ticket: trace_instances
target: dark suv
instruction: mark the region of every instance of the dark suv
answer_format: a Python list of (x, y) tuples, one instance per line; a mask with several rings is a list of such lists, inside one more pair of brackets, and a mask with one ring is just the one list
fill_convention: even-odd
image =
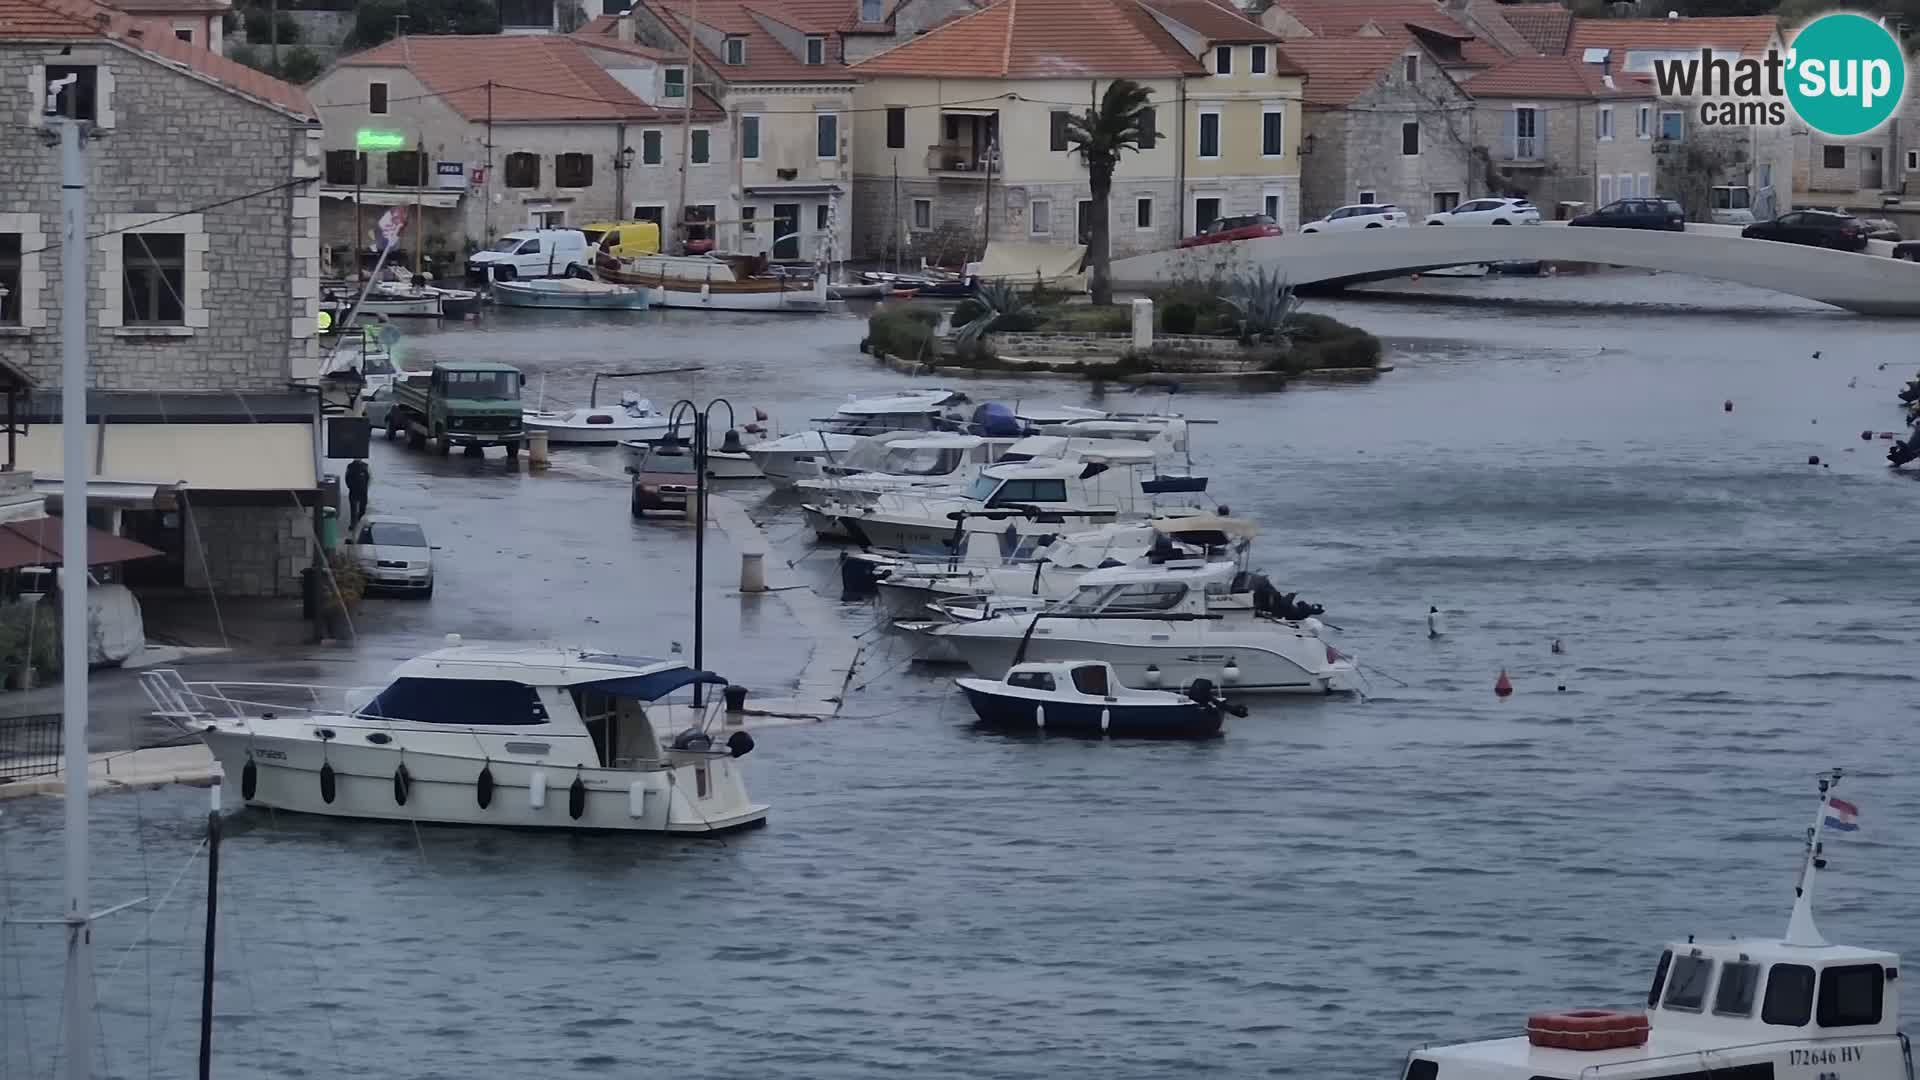
[(1571, 226), (1638, 229), (1666, 231), (1685, 231), (1685, 216), (1682, 207), (1675, 200), (1649, 197), (1637, 197), (1616, 200), (1589, 213), (1575, 217), (1567, 223)]
[(1867, 231), (1858, 218), (1848, 214), (1811, 210), (1799, 210), (1784, 214), (1770, 221), (1753, 223), (1742, 231), (1742, 237), (1852, 251), (1863, 251), (1868, 243)]

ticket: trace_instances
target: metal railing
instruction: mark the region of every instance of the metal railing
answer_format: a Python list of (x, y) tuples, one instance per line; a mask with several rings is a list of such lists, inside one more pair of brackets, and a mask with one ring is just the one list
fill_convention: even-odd
[(267, 715), (354, 715), (379, 689), (374, 687), (339, 687), (284, 683), (240, 682), (187, 682), (172, 668), (142, 672), (140, 685), (153, 707), (153, 715), (186, 729), (211, 720), (240, 720)]
[(0, 719), (0, 783), (58, 773), (62, 766), (62, 723), (60, 715)]
[(1547, 146), (1545, 135), (1513, 135), (1503, 137), (1499, 148), (1504, 152), (1502, 159), (1510, 161), (1540, 161), (1545, 159)]

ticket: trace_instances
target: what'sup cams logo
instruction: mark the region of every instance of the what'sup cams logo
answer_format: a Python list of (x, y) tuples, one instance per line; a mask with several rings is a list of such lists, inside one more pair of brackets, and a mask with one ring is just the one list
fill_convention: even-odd
[(1812, 20), (1798, 32), (1785, 54), (1770, 48), (1762, 57), (1716, 56), (1711, 48), (1703, 48), (1698, 55), (1653, 60), (1654, 86), (1661, 97), (1697, 101), (1697, 119), (1702, 126), (1785, 126), (1793, 115), (1813, 130), (1832, 137), (1854, 137), (1877, 129), (1897, 112), (1907, 92), (1907, 62), (1899, 40), (1889, 29), (1868, 17), (1852, 13), (1832, 13)]

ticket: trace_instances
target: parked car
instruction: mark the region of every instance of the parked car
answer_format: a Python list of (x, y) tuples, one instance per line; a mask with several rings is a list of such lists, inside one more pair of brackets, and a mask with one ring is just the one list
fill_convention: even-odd
[(572, 277), (587, 276), (591, 266), (591, 255), (585, 233), (576, 229), (531, 229), (506, 233), (489, 248), (474, 253), (467, 259), (466, 274), (469, 281), (478, 283), (486, 281), (490, 272), (495, 280), (511, 280), (547, 277)]
[(430, 598), (434, 588), (433, 550), (420, 523), (412, 518), (387, 515), (369, 515), (356, 526), (351, 545), (357, 560), (366, 576), (368, 588), (415, 593)]
[(1893, 242), (1901, 241), (1903, 237), (1898, 227), (1892, 220), (1885, 218), (1859, 218), (1865, 236), (1869, 240), (1879, 240)]
[(1766, 222), (1757, 222), (1742, 229), (1742, 237), (1853, 251), (1865, 250), (1868, 241), (1860, 220), (1848, 214), (1809, 210), (1795, 210)]
[(1920, 262), (1920, 241), (1907, 241), (1895, 245), (1891, 257), (1908, 261)]
[(694, 491), (698, 482), (693, 455), (685, 446), (657, 444), (650, 448), (637, 466), (628, 466), (632, 474), (631, 515), (638, 519), (650, 511), (685, 511), (690, 493)]
[(1685, 213), (1679, 203), (1671, 199), (1635, 197), (1616, 200), (1588, 213), (1575, 217), (1567, 223), (1571, 226), (1638, 229), (1664, 231), (1685, 231)]
[(1408, 215), (1393, 204), (1373, 203), (1348, 205), (1338, 208), (1321, 219), (1304, 224), (1300, 230), (1302, 234), (1390, 227), (1405, 227), (1409, 225)]
[(1180, 243), (1180, 247), (1192, 247), (1269, 236), (1283, 235), (1283, 230), (1271, 216), (1263, 213), (1219, 218), (1201, 227), (1195, 235), (1184, 238)]
[(1541, 218), (1540, 211), (1527, 200), (1512, 198), (1483, 198), (1462, 203), (1450, 210), (1429, 215), (1424, 222), (1430, 226), (1459, 225), (1493, 225), (1540, 224)]

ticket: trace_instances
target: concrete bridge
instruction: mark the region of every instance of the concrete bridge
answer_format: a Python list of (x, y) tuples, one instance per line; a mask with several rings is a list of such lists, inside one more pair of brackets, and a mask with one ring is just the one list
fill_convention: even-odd
[(1262, 238), (1134, 256), (1112, 262), (1115, 287), (1143, 291), (1172, 279), (1265, 267), (1293, 285), (1340, 285), (1395, 277), (1448, 266), (1513, 261), (1580, 262), (1638, 267), (1740, 283), (1804, 297), (1863, 314), (1920, 317), (1920, 263), (1891, 259), (1892, 243), (1874, 241), (1866, 252), (1854, 253), (1742, 238), (1736, 226), (1690, 224), (1684, 233), (1602, 228), (1569, 228), (1560, 222), (1533, 226), (1415, 226)]

